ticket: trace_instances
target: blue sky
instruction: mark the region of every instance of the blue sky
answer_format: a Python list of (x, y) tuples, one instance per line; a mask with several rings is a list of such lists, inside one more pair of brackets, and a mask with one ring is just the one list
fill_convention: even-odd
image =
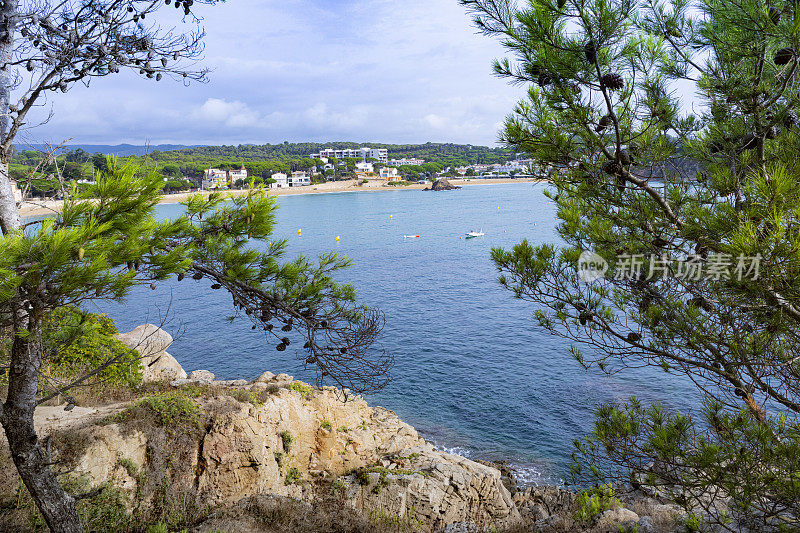
[(207, 34), (205, 64), (212, 69), (209, 83), (187, 87), (172, 81), (143, 80), (127, 74), (93, 81), (90, 88), (76, 87), (68, 93), (54, 95), (43, 112), (52, 109), (53, 115), (48, 123), (25, 134), (26, 142), (116, 143), (144, 143), (223, 144), (353, 140), (399, 143), (449, 142), (494, 145), (503, 117), (510, 112), (523, 91), (491, 75), (491, 60), (504, 52), (497, 42), (476, 34), (469, 18), (456, 0), (229, 0), (223, 5), (199, 8)]

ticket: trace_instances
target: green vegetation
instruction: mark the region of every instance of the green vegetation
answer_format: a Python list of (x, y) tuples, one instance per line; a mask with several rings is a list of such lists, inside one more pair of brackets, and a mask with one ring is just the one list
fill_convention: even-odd
[(135, 387), (141, 384), (142, 377), (138, 354), (113, 337), (118, 331), (109, 316), (85, 312), (75, 307), (68, 306), (59, 308), (48, 314), (42, 326), (45, 349), (51, 353), (49, 362), (52, 373), (61, 377), (70, 377), (79, 375), (107, 364), (97, 375), (98, 379), (111, 384)]
[[(691, 415), (632, 399), (599, 407), (591, 436), (575, 442), (573, 482), (645, 485), (689, 511), (714, 507), (720, 497), (733, 516), (713, 512), (704, 517), (708, 529), (727, 529), (730, 518), (756, 531), (796, 530), (800, 513), (800, 345), (800, 260), (800, 160), (800, 78), (796, 8), (756, 1), (709, 0), (690, 4), (682, 0), (529, 0), (513, 3), (502, 0), (461, 0), (474, 12), (479, 30), (501, 39), (509, 55), (494, 62), (495, 73), (529, 88), (500, 133), (503, 143), (553, 169), (548, 195), (557, 206), (559, 242), (540, 246), (524, 241), (510, 250), (494, 249), (492, 255), (502, 284), (516, 297), (533, 303), (540, 328), (568, 340), (578, 364), (612, 374), (648, 366), (696, 388), (704, 409)], [(597, 254), (609, 266), (603, 277), (578, 276), (577, 269), (603, 263), (585, 252)]]
[(575, 520), (580, 523), (587, 524), (591, 522), (604, 511), (621, 506), (620, 500), (615, 497), (615, 493), (611, 484), (607, 484), (584, 491), (580, 494), (575, 504)]
[(289, 387), (290, 390), (300, 393), (305, 399), (309, 399), (314, 393), (314, 389), (310, 386), (302, 382), (298, 381), (293, 381)]
[(324, 429), (328, 431), (331, 431), (332, 430), (332, 426), (330, 422), (326, 420), (324, 420), (320, 425), (322, 429)]
[(198, 405), (186, 391), (170, 391), (143, 398), (127, 409), (114, 417), (114, 421), (125, 421), (139, 418), (143, 416), (153, 416), (156, 422), (162, 426), (168, 429), (197, 427), (201, 426), (200, 409)]
[(292, 445), (294, 439), (292, 435), (287, 431), (282, 431), (279, 435), (281, 439), (282, 445), (285, 453), (290, 453)]
[(302, 480), (302, 476), (300, 472), (297, 468), (293, 467), (288, 470), (288, 471), (285, 477), (285, 485), (292, 485), (297, 483)]
[(377, 509), (370, 512), (370, 522), (377, 525), (393, 530), (406, 531), (415, 531), (422, 530), (423, 526), (422, 522), (415, 518), (415, 509), (413, 508), (404, 516), (388, 513), (382, 506)]
[[(310, 143), (201, 147), (162, 152), (156, 151), (146, 156), (131, 156), (118, 158), (121, 164), (128, 163), (148, 169), (161, 177), (161, 186), (165, 192), (177, 192), (197, 188), (206, 169), (236, 170), (244, 166), (257, 185), (274, 181), (269, 177), (275, 173), (290, 173), (297, 170), (308, 171), (314, 167), (321, 168), (324, 162), (307, 157), (327, 148), (360, 148), (362, 144), (343, 142), (322, 144)], [(60, 186), (56, 177), (60, 172), (70, 190), (72, 182), (79, 180), (92, 180), (97, 172), (109, 171), (105, 156), (98, 154), (90, 155), (79, 148), (63, 152), (54, 158), (34, 150), (24, 150), (17, 153), (10, 166), (10, 175), (24, 185), (30, 183), (33, 196), (51, 196), (59, 194)], [(368, 143), (373, 148), (388, 148), (390, 159), (415, 158), (426, 160), (424, 165), (400, 166), (400, 173), (410, 182), (441, 172), (448, 167), (503, 163), (514, 156), (505, 149), (451, 144), (428, 143), (423, 145), (394, 145)], [(353, 177), (356, 160), (333, 161), (344, 166), (326, 172), (326, 178), (340, 179)], [(241, 180), (232, 185), (236, 188), (246, 188), (248, 184)], [(88, 190), (90, 185), (80, 184), (78, 190)], [(404, 186), (408, 182), (392, 183)]]

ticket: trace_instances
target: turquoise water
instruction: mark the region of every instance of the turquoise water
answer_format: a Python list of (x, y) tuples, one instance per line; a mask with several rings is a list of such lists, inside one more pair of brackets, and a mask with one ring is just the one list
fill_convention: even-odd
[[(572, 440), (590, 431), (593, 408), (602, 401), (627, 399), (630, 395), (679, 407), (692, 406), (696, 397), (690, 387), (659, 371), (643, 371), (610, 378), (582, 370), (569, 355), (567, 342), (535, 328), (532, 304), (518, 301), (499, 287), (489, 253), (493, 246), (510, 247), (524, 237), (535, 243), (557, 242), (555, 208), (543, 194), (544, 184), (518, 183), (503, 185), (475, 185), (456, 191), (434, 193), (416, 190), (289, 196), (280, 197), (277, 236), (288, 239), (290, 255), (314, 255), (334, 249), (352, 258), (355, 265), (341, 276), (355, 284), (363, 301), (385, 311), (387, 322), (381, 345), (397, 359), (390, 386), (366, 399), (393, 410), (435, 444), (475, 458), (511, 460), (529, 481), (556, 483), (566, 474)], [(188, 369), (209, 369), (221, 379), (257, 377), (262, 371), (284, 372), (313, 383), (314, 376), (304, 371), (291, 348), (281, 354), (246, 322), (227, 324), (231, 303), (223, 291), (209, 291), (206, 281), (187, 283), (166, 282), (155, 290), (136, 290), (124, 306), (104, 306), (124, 332), (145, 322), (162, 323), (177, 339), (169, 351)], [(174, 217), (181, 213), (181, 205), (159, 205), (159, 216)], [(471, 229), (483, 229), (486, 237), (467, 240), (459, 238)], [(403, 235), (420, 235), (420, 239), (405, 239)]]

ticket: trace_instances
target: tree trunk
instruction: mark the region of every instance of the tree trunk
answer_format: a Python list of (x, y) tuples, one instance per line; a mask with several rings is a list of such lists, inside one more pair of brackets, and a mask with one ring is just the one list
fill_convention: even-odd
[(16, 20), (18, 13), (18, 0), (5, 0), (0, 2), (0, 59), (2, 66), (0, 70), (0, 145), (7, 146), (7, 149), (0, 149), (0, 230), (4, 234), (21, 227), (20, 218), (11, 184), (8, 170), (12, 151), (10, 145), (6, 143), (8, 134), (10, 130), (10, 104), (11, 92), (14, 82), (10, 67), (4, 63), (12, 58)]
[(27, 326), (31, 334), (25, 337), (15, 334), (12, 347), (8, 395), (2, 410), (1, 422), (8, 440), (12, 458), (24, 483), (51, 531), (58, 533), (82, 533), (83, 529), (75, 505), (75, 499), (62, 489), (52, 468), (49, 451), (42, 448), (34, 426), (34, 413), (37, 403), (38, 379), (41, 362), (40, 329), (31, 320), (23, 319), (21, 323)]
[(13, 230), (17, 230), (21, 228), (21, 221), (12, 184), (11, 183), (8, 171), (9, 166), (7, 162), (3, 162), (4, 157), (0, 154), (0, 230), (4, 236)]

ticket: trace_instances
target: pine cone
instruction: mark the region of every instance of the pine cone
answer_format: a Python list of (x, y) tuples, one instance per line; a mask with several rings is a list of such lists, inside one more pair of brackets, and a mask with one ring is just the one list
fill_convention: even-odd
[(622, 170), (620, 165), (619, 165), (614, 161), (608, 161), (603, 165), (602, 170), (610, 175), (616, 175)]
[(619, 74), (615, 73), (609, 73), (602, 76), (601, 81), (602, 85), (612, 90), (618, 90), (624, 88), (624, 80)]
[(612, 124), (612, 119), (610, 115), (604, 115), (600, 120), (596, 128), (596, 132), (599, 133), (606, 129), (608, 127)]
[(585, 44), (584, 49), (585, 55), (587, 62), (591, 63), (595, 63), (597, 59), (597, 51), (594, 43), (591, 39)]
[(542, 72), (539, 76), (537, 82), (540, 87), (544, 87), (552, 83), (553, 82), (553, 78), (547, 73), (546, 72)]
[(624, 149), (623, 149), (618, 152), (618, 157), (622, 165), (630, 165), (632, 161), (632, 160), (628, 151)]
[(777, 65), (785, 65), (791, 61), (794, 55), (794, 52), (792, 48), (787, 47), (777, 51), (774, 57), (774, 63)]

